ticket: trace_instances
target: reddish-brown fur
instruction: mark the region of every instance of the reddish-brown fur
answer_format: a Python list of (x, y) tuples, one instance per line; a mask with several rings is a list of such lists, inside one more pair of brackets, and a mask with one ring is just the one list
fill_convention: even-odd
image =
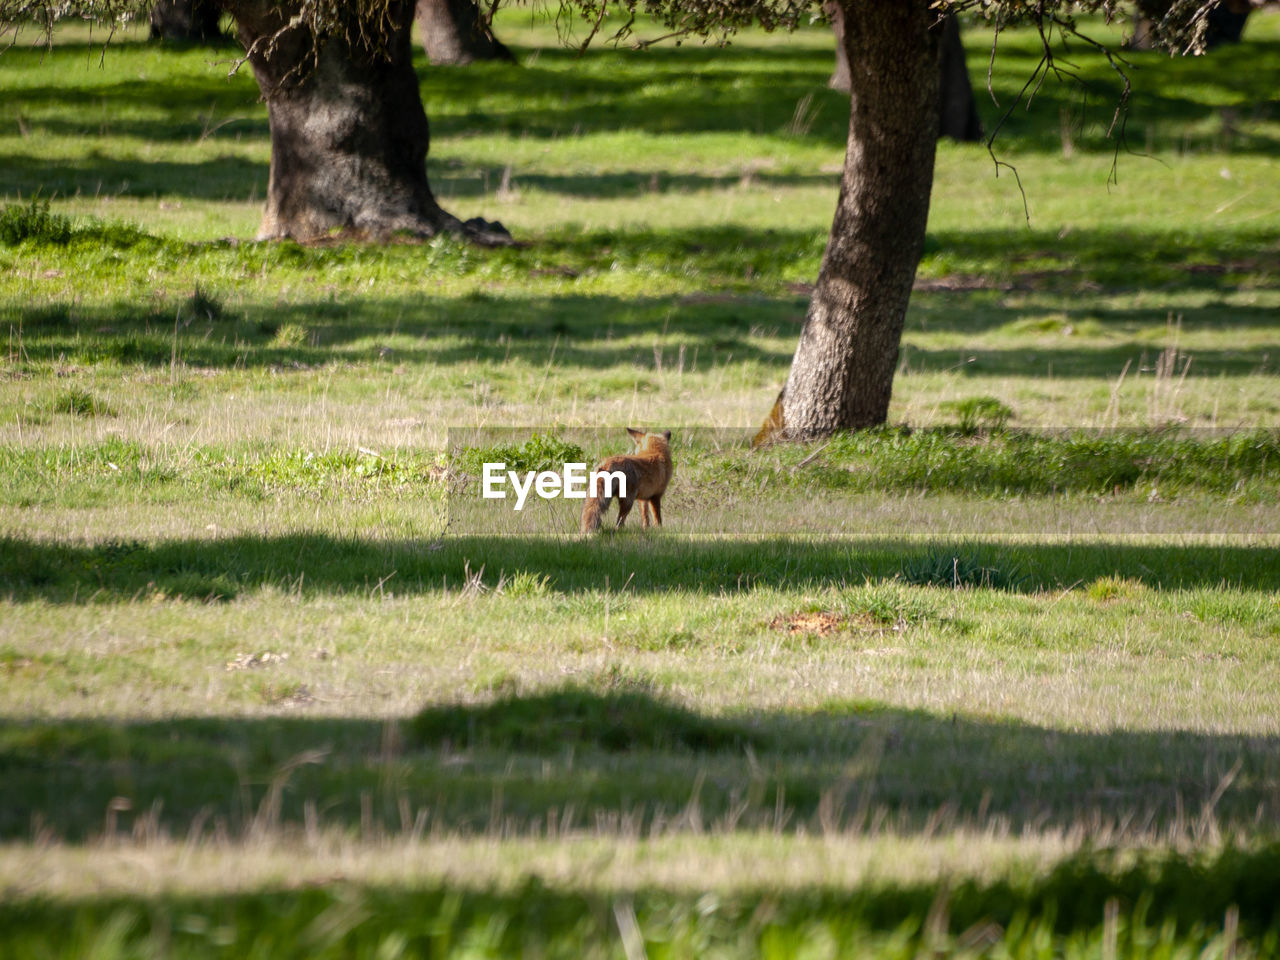
[(661, 501), (673, 474), (673, 465), (669, 449), (670, 431), (656, 433), (626, 428), (634, 443), (632, 454), (613, 456), (605, 459), (595, 470), (606, 472), (622, 472), (626, 477), (627, 497), (605, 497), (589, 496), (584, 505), (581, 522), (581, 532), (585, 534), (600, 529), (603, 514), (607, 509), (611, 499), (618, 499), (619, 505), (616, 527), (621, 528), (636, 500), (641, 504), (642, 527), (649, 527), (651, 522), (658, 526), (662, 526)]

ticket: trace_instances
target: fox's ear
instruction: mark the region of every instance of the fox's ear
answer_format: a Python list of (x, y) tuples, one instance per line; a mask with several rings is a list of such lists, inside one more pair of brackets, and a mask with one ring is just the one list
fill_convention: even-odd
[(625, 429), (631, 437), (636, 440), (640, 440), (645, 435), (644, 431), (629, 427)]
[(670, 441), (672, 434), (671, 430), (664, 431), (664, 438), (668, 441)]

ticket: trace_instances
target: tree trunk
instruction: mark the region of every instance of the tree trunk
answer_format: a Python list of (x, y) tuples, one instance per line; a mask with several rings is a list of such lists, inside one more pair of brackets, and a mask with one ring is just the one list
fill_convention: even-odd
[(482, 15), (475, 0), (417, 0), (416, 17), (428, 59), (434, 65), (464, 65), (479, 60), (502, 60), (515, 63), (515, 58), (506, 46), (497, 39)]
[[(982, 139), (983, 133), (968, 72), (958, 19), (953, 15), (948, 15), (943, 24), (941, 41), (940, 76), (939, 134), (962, 142), (975, 142)], [(844, 12), (837, 0), (824, 0), (823, 9), (836, 37), (835, 69), (827, 84), (830, 88), (849, 93), (851, 86), (849, 54), (842, 40), (844, 29)]]
[(1239, 43), (1251, 9), (1247, 2), (1227, 0), (1211, 10), (1208, 16), (1208, 30), (1206, 38), (1206, 49), (1210, 49), (1223, 43)]
[(219, 39), (221, 35), (219, 24), (222, 12), (218, 4), (212, 0), (157, 0), (150, 12), (150, 39), (160, 39), (172, 41), (207, 42)]
[(839, 200), (815, 290), (781, 400), (781, 427), (788, 439), (805, 439), (885, 423), (906, 312), (925, 236), (938, 128), (940, 37), (928, 0), (843, 0), (844, 48), (851, 67), (851, 108), (849, 132)]
[(412, 63), (410, 32), (414, 5), (406, 0), (391, 0), (382, 24), (341, 23), (319, 42), (306, 27), (288, 24), (299, 4), (254, 0), (226, 0), (268, 109), (272, 153), (266, 207), (258, 238), (311, 241), (342, 233), (380, 241), (397, 234), (423, 238), (443, 232), (458, 233), (486, 245), (512, 242), (501, 224), (476, 219), (463, 223), (439, 207), (428, 184), (425, 163), (429, 142), (429, 129)]
[(981, 140), (983, 135), (968, 71), (958, 18), (953, 14), (946, 17), (942, 27), (940, 58), (940, 76), (939, 135), (963, 142), (975, 142)]
[(843, 6), (835, 0), (824, 0), (823, 11), (832, 27), (836, 40), (835, 69), (827, 84), (832, 89), (846, 93), (850, 93), (851, 87), (850, 66), (847, 52), (843, 41), (845, 33)]
[[(1209, 50), (1222, 44), (1239, 42), (1253, 5), (1249, 0), (1225, 0), (1208, 12), (1205, 39), (1205, 49)], [(1156, 36), (1156, 23), (1170, 10), (1170, 0), (1140, 0), (1134, 14), (1132, 34), (1127, 44), (1130, 49), (1143, 50), (1153, 50), (1159, 47)]]

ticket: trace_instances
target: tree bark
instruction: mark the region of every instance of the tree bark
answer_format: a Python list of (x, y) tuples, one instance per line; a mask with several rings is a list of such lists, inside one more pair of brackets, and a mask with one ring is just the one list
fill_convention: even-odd
[(214, 0), (157, 0), (150, 12), (150, 39), (160, 39), (172, 41), (207, 42), (219, 39), (222, 35), (219, 26), (222, 11)]
[(416, 0), (416, 17), (428, 59), (434, 65), (464, 65), (479, 60), (499, 60), (515, 62), (515, 58), (508, 48), (497, 39), (482, 15), (475, 0)]
[(272, 151), (266, 207), (258, 238), (312, 241), (342, 233), (379, 241), (398, 235), (429, 237), (443, 232), (458, 233), (484, 245), (512, 242), (502, 225), (477, 219), (463, 223), (440, 208), (428, 184), (425, 162), (429, 144), (429, 128), (412, 63), (410, 31), (414, 5), (408, 0), (392, 0), (380, 29), (354, 23), (340, 24), (319, 42), (307, 27), (289, 24), (299, 2), (275, 3), (270, 0), (226, 0), (268, 109)]
[[(983, 133), (968, 72), (958, 19), (953, 15), (948, 15), (943, 23), (941, 40), (940, 71), (939, 134), (962, 142), (976, 142), (982, 139)], [(835, 69), (827, 84), (830, 88), (848, 93), (851, 88), (849, 54), (842, 40), (844, 32), (844, 12), (841, 4), (833, 0), (826, 0), (822, 7), (836, 37)]]
[(929, 9), (930, 0), (843, 0), (844, 47), (851, 69), (851, 109), (848, 142), (837, 209), (816, 286), (781, 401), (781, 428), (788, 439), (811, 439), (839, 430), (869, 427), (886, 422), (905, 315), (925, 238), (938, 129), (941, 30), (935, 28), (936, 14)]

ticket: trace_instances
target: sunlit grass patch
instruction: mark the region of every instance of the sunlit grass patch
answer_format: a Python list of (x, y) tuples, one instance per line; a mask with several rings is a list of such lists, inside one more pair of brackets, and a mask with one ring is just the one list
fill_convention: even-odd
[(1087, 585), (1086, 592), (1091, 599), (1099, 601), (1106, 601), (1133, 598), (1141, 595), (1147, 588), (1141, 580), (1114, 576), (1098, 578)]

